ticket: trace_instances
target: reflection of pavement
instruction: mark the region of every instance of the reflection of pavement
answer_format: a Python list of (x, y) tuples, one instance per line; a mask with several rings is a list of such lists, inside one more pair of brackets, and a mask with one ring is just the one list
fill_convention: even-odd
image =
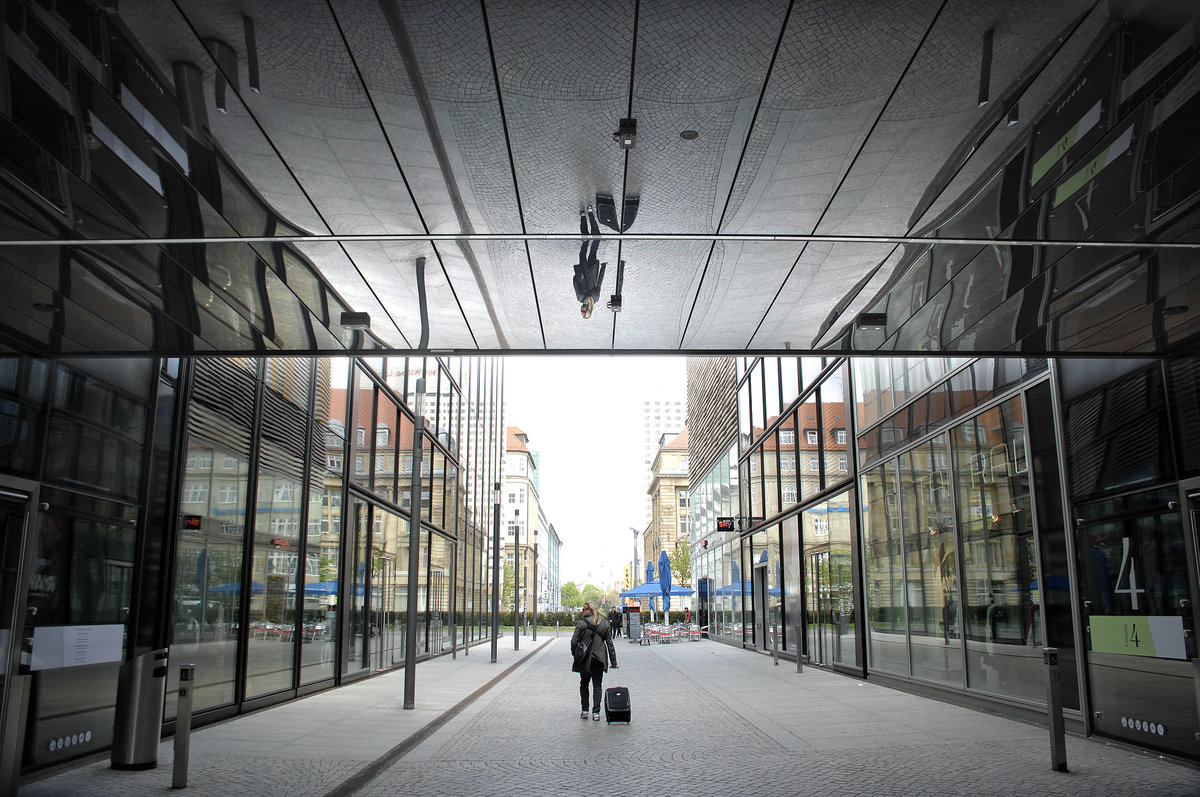
[[(952, 637), (948, 644), (942, 636), (924, 636), (913, 634), (911, 638), (912, 668), (915, 676), (959, 686), (968, 680), (972, 689), (1024, 699), (1036, 703), (1045, 704), (1045, 672), (1041, 647), (971, 640), (966, 643), (966, 660), (970, 669), (968, 678), (964, 679), (962, 640)], [(872, 656), (877, 668), (888, 673), (907, 674), (909, 652), (904, 634), (873, 631), (869, 638)]]
[[(1125, 794), (1132, 783), (1140, 794), (1195, 795), (1196, 769), (1093, 740), (1067, 737), (1068, 773), (1051, 772), (1048, 733), (1042, 728), (907, 694), (814, 668), (799, 674), (786, 662), (773, 668), (771, 658), (715, 642), (644, 647), (620, 641), (616, 646), (621, 668), (610, 672), (604, 684), (630, 686), (634, 721), (629, 726), (609, 726), (578, 718), (578, 684), (564, 640), (547, 635), (536, 646), (527, 636), (514, 654), (510, 637), (500, 641), (500, 664), (490, 665), (487, 643), (454, 660), (446, 656), (417, 665), (417, 711), (402, 711), (403, 672), (389, 674), (201, 729), (192, 737), (190, 792), (199, 795), (395, 795), (578, 795), (581, 776), (616, 794), (788, 794), (957, 795), (1045, 793), (1059, 795)], [(60, 795), (159, 795), (170, 787), (170, 740), (160, 748), (159, 770), (117, 773), (101, 761), (22, 787), (21, 797)], [(485, 689), (521, 656), (524, 663)]]

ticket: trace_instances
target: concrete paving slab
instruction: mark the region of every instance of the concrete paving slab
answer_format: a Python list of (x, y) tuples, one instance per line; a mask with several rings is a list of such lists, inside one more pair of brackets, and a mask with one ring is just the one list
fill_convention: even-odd
[[(625, 726), (579, 719), (578, 686), (564, 639), (522, 640), (522, 651), (501, 650), (498, 665), (490, 664), (485, 645), (468, 657), (434, 659), (418, 665), (418, 710), (399, 710), (403, 671), (391, 673), (195, 731), (187, 794), (217, 797), (369, 797), (373, 795), (579, 795), (578, 780), (593, 771), (611, 795), (679, 794), (720, 797), (744, 793), (771, 795), (1027, 795), (1123, 795), (1129, 792), (1177, 797), (1200, 794), (1200, 768), (1099, 740), (1068, 737), (1068, 773), (1051, 772), (1048, 734), (1043, 728), (900, 692), (816, 668), (772, 667), (770, 658), (715, 642), (646, 647), (618, 645), (619, 669), (609, 671), (604, 685), (624, 684), (632, 690), (633, 721)], [(23, 784), (18, 797), (162, 795), (170, 791), (172, 756), (169, 738), (160, 747), (159, 768), (144, 772), (115, 772), (103, 761), (82, 762)], [(316, 715), (325, 720), (324, 732), (279, 718)]]

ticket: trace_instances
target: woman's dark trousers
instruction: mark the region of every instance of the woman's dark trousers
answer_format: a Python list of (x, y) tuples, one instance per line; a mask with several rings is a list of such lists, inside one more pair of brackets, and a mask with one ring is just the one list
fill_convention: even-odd
[(581, 710), (585, 712), (589, 710), (588, 702), (589, 682), (591, 683), (591, 703), (592, 711), (596, 712), (600, 710), (603, 687), (604, 665), (593, 657), (591, 661), (591, 669), (580, 674), (580, 684)]

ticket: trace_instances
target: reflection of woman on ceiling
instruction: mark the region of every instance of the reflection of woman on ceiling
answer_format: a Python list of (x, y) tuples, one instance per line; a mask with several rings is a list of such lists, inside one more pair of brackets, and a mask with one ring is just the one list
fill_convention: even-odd
[(581, 314), (583, 318), (590, 318), (595, 305), (599, 300), (606, 264), (597, 262), (597, 253), (599, 242), (599, 227), (592, 207), (588, 206), (580, 215), (580, 225), (581, 235), (592, 235), (591, 240), (582, 240), (580, 250), (579, 261), (574, 267), (573, 283), (577, 299), (581, 304)]

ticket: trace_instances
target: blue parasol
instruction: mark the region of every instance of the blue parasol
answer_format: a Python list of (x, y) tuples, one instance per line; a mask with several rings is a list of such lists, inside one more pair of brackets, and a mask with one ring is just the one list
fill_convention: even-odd
[[(241, 586), (240, 582), (225, 584), (208, 588), (207, 592), (212, 593), (231, 595), (240, 594)], [(255, 595), (263, 593), (264, 587), (262, 583), (255, 581), (251, 582), (251, 594)]]
[(660, 587), (663, 599), (664, 612), (669, 612), (671, 601), (671, 582), (672, 578), (669, 558), (665, 550), (660, 553), (658, 564)]
[[(653, 598), (662, 594), (660, 584), (656, 581), (652, 581), (623, 591), (619, 595), (620, 598)], [(678, 585), (672, 585), (670, 588), (670, 594), (674, 596), (686, 596), (694, 594), (694, 590)]]

